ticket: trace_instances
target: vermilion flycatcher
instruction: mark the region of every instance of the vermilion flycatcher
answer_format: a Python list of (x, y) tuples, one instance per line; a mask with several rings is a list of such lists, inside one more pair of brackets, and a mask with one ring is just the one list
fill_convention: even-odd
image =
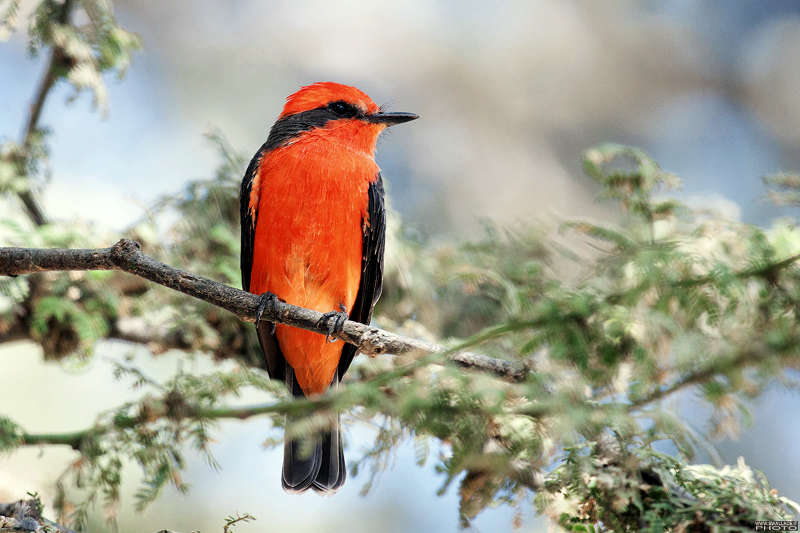
[[(377, 138), (386, 127), (418, 118), (414, 113), (384, 113), (365, 93), (353, 87), (327, 82), (307, 86), (288, 97), (283, 111), (273, 126), (266, 141), (253, 158), (243, 179), (241, 190), (241, 266), (244, 290), (262, 295), (262, 305), (268, 305), (272, 298), (327, 313), (329, 336), (338, 331), (346, 318), (367, 324), (381, 292), (385, 233), (384, 194), (380, 172), (374, 158)], [(320, 394), (340, 381), (355, 355), (355, 346), (313, 332), (258, 321), (257, 332), (271, 378), (283, 380), (296, 397)], [(281, 485), (288, 491), (301, 492), (311, 488), (321, 492), (333, 492), (344, 483), (346, 472), (338, 425), (309, 446), (297, 440), (286, 439)]]

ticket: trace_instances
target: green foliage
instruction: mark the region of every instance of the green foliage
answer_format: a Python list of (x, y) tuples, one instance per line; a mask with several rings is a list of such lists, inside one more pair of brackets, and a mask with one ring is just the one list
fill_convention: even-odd
[(21, 0), (9, 0), (0, 2), (0, 41), (4, 41), (8, 39), (13, 32), (17, 29), (20, 4), (21, 4)]
[[(690, 517), (670, 490), (641, 496), (642, 484), (668, 460), (654, 453), (650, 443), (670, 439), (682, 453), (673, 463), (683, 468), (659, 483), (704, 501), (698, 490), (705, 481), (679, 473), (696, 471), (681, 462), (707, 443), (658, 405), (660, 397), (699, 384), (705, 401), (714, 408), (713, 434), (735, 433), (744, 400), (757, 394), (798, 360), (795, 319), (800, 286), (792, 255), (800, 252), (800, 232), (784, 221), (766, 230), (681, 207), (675, 200), (651, 200), (666, 176), (652, 163), (636, 163), (629, 173), (622, 172), (614, 156), (631, 157), (628, 149), (609, 147), (591, 152), (593, 174), (625, 211), (618, 225), (585, 221), (568, 222), (556, 236), (544, 230), (501, 230), (488, 225), (486, 237), (479, 242), (436, 247), (406, 240), (395, 228), (390, 248), (410, 257), (427, 257), (401, 264), (407, 279), (427, 279), (426, 284), (401, 284), (395, 257), (387, 257), (387, 299), (379, 310), (378, 321), (429, 337), (474, 333), (460, 347), (481, 343), (481, 351), (525, 362), (534, 372), (523, 383), (511, 383), (444, 364), (441, 357), (360, 362), (354, 365), (346, 385), (322, 401), (288, 401), (284, 389), (255, 370), (197, 376), (180, 374), (165, 384), (156, 383), (134, 367), (117, 366), (116, 376), (132, 378), (134, 386), (151, 391), (140, 403), (126, 405), (98, 421), (107, 431), (85, 434), (80, 444), (83, 459), (69, 476), (86, 492), (73, 507), (73, 516), (80, 524), (93, 502), (103, 501), (114, 510), (123, 461), (135, 459), (144, 473), (136, 504), (141, 507), (156, 498), (166, 484), (187, 488), (180, 476), (186, 446), (201, 452), (215, 465), (208, 446), (216, 418), (242, 415), (224, 408), (224, 401), (245, 386), (257, 386), (276, 403), (251, 412), (275, 415), (273, 423), (294, 436), (325, 430), (335, 410), (372, 424), (380, 421), (374, 446), (352, 465), (353, 473), (368, 470), (365, 492), (388, 465), (397, 446), (409, 438), (421, 443), (433, 438), (448, 445), (434, 466), (443, 476), (441, 492), (458, 483), (463, 525), (489, 505), (521, 505), (535, 488), (542, 513), (559, 501), (557, 520), (565, 527), (601, 530), (692, 520), (710, 524), (742, 523), (757, 515), (783, 516), (791, 511), (783, 499), (749, 500), (730, 485), (720, 487), (715, 502), (739, 502), (724, 516), (693, 504)], [(143, 240), (148, 251), (191, 270), (235, 284), (237, 258), (237, 183), (243, 161), (217, 137), (225, 161), (214, 179), (190, 183), (182, 194), (155, 207), (151, 219), (131, 229), (133, 236), (155, 235), (160, 215), (175, 221), (162, 236)], [(169, 331), (191, 331), (186, 346), (222, 355), (259, 356), (249, 328), (208, 306), (156, 288), (121, 296), (127, 308), (158, 315)], [(593, 444), (616, 434), (625, 453), (604, 460), (606, 492), (587, 485), (585, 471), (601, 458)], [(42, 297), (35, 324), (60, 322), (75, 310), (67, 299)], [(416, 301), (434, 319), (424, 325), (402, 311), (408, 301)], [(588, 249), (583, 241), (559, 241), (566, 233), (601, 243)], [(603, 165), (613, 165), (610, 173), (626, 177), (607, 180)], [(240, 339), (220, 350), (220, 338)], [(634, 176), (640, 167), (652, 174), (647, 179)], [(427, 462), (428, 452), (420, 446), (418, 461)], [(68, 290), (53, 281), (55, 295)], [(586, 514), (589, 497), (595, 514)], [(292, 412), (288, 425), (281, 415)]]
[[(46, 142), (49, 131), (45, 128), (35, 128), (29, 132), (21, 145), (10, 141), (0, 144), (0, 197), (39, 189), (49, 176), (49, 148)], [(11, 223), (14, 219), (3, 219)]]
[(108, 521), (113, 521), (118, 510), (123, 467), (132, 460), (141, 469), (142, 479), (134, 495), (136, 509), (141, 510), (158, 497), (164, 487), (170, 484), (183, 493), (190, 487), (182, 478), (181, 472), (185, 466), (185, 450), (189, 448), (203, 454), (210, 466), (218, 467), (210, 449), (211, 435), (215, 418), (208, 409), (218, 405), (221, 398), (237, 395), (243, 387), (254, 387), (269, 395), (286, 396), (286, 392), (259, 371), (240, 369), (230, 373), (216, 372), (203, 376), (180, 373), (162, 384), (153, 380), (134, 367), (116, 364), (114, 375), (119, 379), (132, 379), (132, 386), (141, 389), (146, 393), (140, 401), (123, 405), (100, 416), (92, 429), (74, 436), (71, 444), (81, 452), (81, 459), (75, 462), (60, 476), (58, 484), (59, 493), (56, 503), (60, 522), (73, 524), (78, 530), (87, 527), (91, 510), (95, 504), (102, 504)]
[[(0, 145), (0, 195), (6, 195), (10, 193), (18, 193), (29, 189), (28, 176), (34, 173), (32, 169), (25, 169), (28, 171), (20, 173), (20, 167), (17, 162), (19, 158), (19, 147), (14, 143), (7, 142)], [(27, 161), (41, 161), (43, 157), (32, 157)]]
[[(119, 313), (125, 293), (122, 277), (108, 272), (71, 272), (67, 273), (50, 273), (30, 277), (5, 278), (0, 281), (0, 331), (22, 328), (29, 337), (41, 345), (47, 358), (57, 359), (75, 353), (86, 355), (91, 354), (95, 342), (113, 333)], [(67, 226), (55, 224), (31, 228), (13, 221), (5, 221), (3, 236), (4, 244), (21, 246), (52, 247), (90, 247), (111, 239), (98, 234), (88, 225)]]
[[(58, 51), (58, 76), (64, 76), (75, 89), (75, 96), (84, 89), (92, 92), (95, 106), (107, 110), (107, 93), (102, 74), (106, 72), (116, 73), (120, 78), (131, 63), (132, 54), (141, 47), (138, 38), (118, 25), (113, 14), (111, 3), (103, 0), (66, 0), (60, 3), (53, 0), (42, 0), (35, 9), (29, 28), (29, 50), (34, 54), (46, 46)], [(85, 25), (76, 25), (69, 22), (72, 9), (80, 9), (88, 21)]]
[(23, 430), (13, 421), (5, 416), (0, 416), (0, 454), (1, 454), (13, 451), (22, 441)]
[[(38, 191), (48, 176), (48, 148), (46, 141), (48, 130), (37, 125), (38, 112), (49, 90), (59, 78), (65, 78), (77, 92), (87, 88), (93, 92), (96, 104), (105, 109), (106, 99), (102, 73), (113, 72), (122, 75), (130, 62), (131, 55), (138, 47), (138, 39), (117, 25), (109, 2), (102, 0), (43, 0), (37, 4), (31, 16), (28, 31), (30, 49), (33, 54), (46, 47), (51, 50), (51, 59), (32, 110), (25, 137), (19, 143), (7, 142), (0, 146), (0, 196), (20, 195)], [(0, 331), (26, 334), (41, 344), (47, 357), (59, 358), (72, 353), (90, 353), (94, 342), (115, 332), (120, 299), (126, 291), (100, 274), (73, 273), (37, 276), (0, 281)], [(0, 219), (0, 231), (4, 245), (52, 247), (94, 246), (107, 243), (110, 238), (96, 233), (91, 227), (77, 224), (69, 228), (62, 224), (38, 225), (24, 222), (16, 212)], [(12, 0), (0, 3), (0, 36), (5, 36), (18, 25), (19, 2)], [(72, 19), (81, 19), (86, 23), (74, 24)]]
[[(475, 314), (487, 329), (472, 338), (484, 340), (481, 351), (525, 361), (536, 371), (529, 381), (505, 391), (504, 406), (524, 401), (523, 412), (536, 413), (536, 421), (509, 414), (482, 418), (474, 405), (451, 414), (447, 427), (454, 430), (452, 421), (468, 412), (479, 420), (463, 419), (479, 434), (505, 436), (487, 440), (471, 435), (466, 445), (424, 418), (404, 421), (404, 425), (441, 438), (452, 446), (451, 456), (440, 465), (448, 480), (461, 474), (462, 516), (467, 520), (489, 504), (518, 500), (521, 486), (539, 485), (519, 478), (512, 465), (522, 460), (528, 469), (546, 471), (564, 461), (555, 455), (560, 446), (583, 447), (609, 434), (625, 435), (626, 441), (671, 439), (687, 460), (698, 446), (708, 446), (677, 419), (651, 405), (664, 396), (698, 384), (704, 400), (714, 408), (711, 435), (736, 435), (746, 402), (799, 362), (797, 318), (800, 274), (795, 264), (800, 248), (800, 234), (792, 221), (778, 221), (768, 230), (746, 225), (717, 214), (690, 210), (674, 199), (655, 196), (678, 182), (639, 150), (609, 144), (586, 152), (586, 172), (600, 183), (603, 197), (617, 201), (622, 215), (618, 224), (572, 221), (562, 225), (562, 234), (576, 233), (598, 245), (551, 240), (542, 230), (527, 233), (499, 232), (490, 227), (484, 241), (457, 249), (447, 245), (426, 253), (437, 261), (408, 262), (409, 277), (440, 280), (438, 287), (389, 289), (390, 309), (408, 299), (436, 302), (445, 317), (425, 323), (434, 338), (452, 333), (449, 323), (475, 332), (470, 305), (490, 298), (496, 305), (483, 305)], [(487, 461), (487, 448), (504, 450), (490, 467), (469, 464), (477, 458)], [(447, 413), (440, 404), (414, 404), (418, 413)], [(615, 529), (609, 520), (600, 520), (595, 529)], [(458, 391), (473, 391), (477, 384), (464, 381)], [(753, 515), (742, 512), (736, 518), (744, 523)], [(703, 515), (703, 520), (713, 524), (717, 518)], [(401, 318), (408, 331), (419, 331)]]
[[(129, 235), (142, 243), (145, 251), (158, 257), (168, 264), (181, 265), (182, 269), (237, 287), (241, 287), (239, 259), (239, 187), (247, 162), (245, 157), (231, 148), (220, 133), (212, 133), (207, 136), (219, 152), (221, 163), (212, 178), (190, 181), (176, 194), (165, 196), (154, 205), (146, 219), (132, 228)], [(254, 330), (251, 326), (207, 303), (187, 298), (161, 287), (151, 287), (138, 303), (141, 309), (160, 309), (158, 326), (166, 329), (165, 337), (179, 339), (179, 348), (209, 352), (220, 358), (239, 358), (249, 365), (258, 366), (263, 364)]]
[[(58, 354), (69, 353), (80, 347), (92, 346), (95, 341), (105, 337), (109, 332), (108, 317), (113, 315), (114, 309), (110, 302), (102, 302), (96, 299), (89, 299), (86, 306), (82, 307), (70, 299), (68, 295), (60, 296), (45, 296), (38, 301), (31, 320), (31, 328), (34, 340), (45, 340), (46, 353), (53, 353)], [(55, 338), (52, 333), (57, 328), (63, 332)]]
[(158, 201), (149, 214), (152, 221), (158, 221), (162, 217), (176, 220), (155, 241), (147, 244), (157, 247), (161, 242), (161, 254), (165, 259), (177, 261), (190, 271), (236, 286), (242, 286), (238, 259), (240, 242), (239, 235), (239, 188), (248, 160), (241, 154), (233, 150), (220, 133), (212, 133), (207, 136), (218, 151), (222, 161), (212, 179), (189, 181), (179, 193), (167, 196)]
[(41, 516), (44, 510), (44, 507), (40, 495), (35, 491), (33, 492), (26, 492), (26, 495), (29, 497), (33, 504), (35, 513), (37, 516)]

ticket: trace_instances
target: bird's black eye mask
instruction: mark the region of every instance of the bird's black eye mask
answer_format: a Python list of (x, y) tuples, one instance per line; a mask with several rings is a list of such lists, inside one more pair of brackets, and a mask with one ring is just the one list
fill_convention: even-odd
[(273, 126), (270, 132), (265, 148), (270, 150), (286, 144), (296, 137), (307, 131), (317, 128), (326, 126), (328, 122), (342, 119), (363, 118), (364, 114), (361, 110), (352, 104), (342, 101), (335, 101), (326, 105), (313, 109), (289, 115), (279, 119)]
[(363, 110), (354, 104), (341, 100), (337, 100), (320, 107), (311, 110), (300, 112), (280, 118), (273, 126), (269, 134), (267, 142), (262, 148), (268, 151), (287, 144), (295, 138), (305, 132), (316, 128), (325, 127), (331, 121), (350, 119), (361, 120), (365, 122), (390, 126), (418, 118), (417, 114), (398, 112), (385, 112), (382, 107), (377, 113), (368, 114)]
[(344, 101), (336, 101), (328, 104), (326, 108), (334, 114), (338, 118), (354, 118), (363, 115), (362, 111), (354, 105)]

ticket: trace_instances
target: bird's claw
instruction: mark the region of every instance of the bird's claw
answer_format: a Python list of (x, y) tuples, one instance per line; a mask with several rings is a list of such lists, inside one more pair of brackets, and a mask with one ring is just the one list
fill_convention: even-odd
[[(269, 292), (262, 293), (259, 297), (259, 301), (256, 318), (256, 326), (262, 321), (262, 317), (265, 311), (269, 310), (269, 314), (275, 314), (276, 302), (280, 300), (275, 294), (268, 291)], [(276, 328), (276, 322), (270, 322), (270, 335), (274, 335)]]
[(346, 308), (343, 304), (339, 304), (339, 311), (332, 311), (324, 313), (317, 323), (318, 327), (326, 327), (327, 332), (326, 337), (326, 341), (331, 343), (337, 340), (335, 336), (342, 332), (344, 324), (349, 318)]

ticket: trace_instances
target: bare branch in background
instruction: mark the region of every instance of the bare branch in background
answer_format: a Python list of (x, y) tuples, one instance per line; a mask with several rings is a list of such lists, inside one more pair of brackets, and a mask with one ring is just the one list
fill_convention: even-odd
[[(94, 249), (54, 249), (0, 248), (0, 275), (16, 275), (47, 271), (90, 270), (118, 270), (130, 273), (222, 308), (249, 322), (255, 322), (260, 301), (259, 296), (172, 267), (143, 254), (138, 243), (124, 238), (110, 248)], [(433, 354), (446, 351), (444, 347), (417, 339), (402, 336), (357, 322), (348, 320), (337, 337), (356, 346), (360, 352), (372, 357), (383, 354)], [(323, 320), (323, 313), (278, 301), (272, 309), (266, 309), (262, 318), (267, 321), (289, 325), (323, 334), (327, 334), (327, 323)], [(523, 379), (528, 371), (524, 364), (488, 357), (481, 354), (459, 352), (447, 355), (451, 361), (463, 366), (488, 372), (515, 382)]]

